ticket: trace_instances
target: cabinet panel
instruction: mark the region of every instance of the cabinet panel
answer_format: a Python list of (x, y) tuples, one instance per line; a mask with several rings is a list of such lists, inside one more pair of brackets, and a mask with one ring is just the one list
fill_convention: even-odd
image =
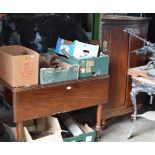
[[(109, 87), (108, 104), (105, 105), (103, 114), (105, 118), (109, 118), (113, 116), (116, 116), (128, 113), (132, 111), (132, 105), (130, 99), (131, 82), (129, 76), (127, 75), (127, 71), (129, 67), (132, 67), (142, 65), (145, 63), (146, 57), (145, 55), (141, 56), (137, 56), (134, 52), (133, 54), (132, 51), (143, 46), (143, 42), (130, 35), (126, 32), (122, 31), (126, 28), (131, 28), (141, 35), (141, 37), (146, 38), (147, 38), (147, 35), (148, 23), (150, 19), (146, 18), (128, 17), (113, 16), (111, 17), (105, 16), (102, 20), (102, 29), (100, 45), (102, 50), (108, 54), (110, 59), (109, 60), (109, 76), (110, 74), (109, 83)], [(107, 51), (104, 51), (105, 47), (104, 48), (103, 42), (106, 40), (108, 43)]]
[[(108, 104), (108, 108), (112, 107), (114, 108), (124, 106), (125, 102), (126, 77), (127, 67), (127, 55), (128, 53), (123, 52), (126, 51), (127, 51), (128, 45), (128, 41), (126, 38), (128, 34), (124, 34), (123, 28), (117, 27), (111, 27), (107, 29), (103, 27), (103, 34), (107, 33), (106, 38), (103, 37), (103, 41), (106, 40), (107, 40), (108, 44), (108, 52), (110, 59), (109, 67), (110, 81), (109, 93), (110, 95), (109, 95)], [(123, 44), (122, 45), (122, 40), (124, 40)]]

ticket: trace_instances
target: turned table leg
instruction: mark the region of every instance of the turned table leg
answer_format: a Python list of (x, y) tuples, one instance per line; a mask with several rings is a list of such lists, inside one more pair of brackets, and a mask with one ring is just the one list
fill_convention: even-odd
[(101, 104), (97, 106), (97, 119), (96, 128), (97, 140), (99, 140), (101, 131), (101, 127), (102, 113), (103, 105)]
[(23, 142), (24, 140), (24, 131), (23, 122), (18, 122), (16, 123), (17, 135), (17, 141), (19, 142)]
[(102, 119), (101, 125), (102, 129), (105, 129), (107, 126), (106, 119)]

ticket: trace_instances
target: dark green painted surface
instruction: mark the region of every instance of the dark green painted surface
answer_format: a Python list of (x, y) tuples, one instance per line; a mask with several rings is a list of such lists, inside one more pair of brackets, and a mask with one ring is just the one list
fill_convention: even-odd
[(92, 40), (99, 40), (99, 30), (100, 18), (100, 14), (98, 13), (94, 13), (93, 16), (93, 27), (92, 36)]
[(95, 140), (96, 133), (94, 129), (93, 131), (86, 133), (85, 131), (84, 133), (79, 135), (79, 136), (70, 137), (66, 138), (63, 139), (64, 142), (94, 142)]

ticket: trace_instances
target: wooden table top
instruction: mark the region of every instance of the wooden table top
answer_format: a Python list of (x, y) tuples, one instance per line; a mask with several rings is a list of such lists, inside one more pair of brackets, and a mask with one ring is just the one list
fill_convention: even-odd
[(4, 80), (0, 79), (0, 84), (2, 84), (5, 88), (3, 93), (8, 96), (6, 96), (8, 102), (12, 104), (13, 108), (14, 118), (14, 122), (19, 122), (33, 119), (50, 115), (63, 112), (67, 112), (71, 111), (85, 108), (101, 104), (103, 104), (107, 103), (108, 93), (109, 77), (110, 76), (106, 75), (104, 76), (90, 77), (84, 78), (77, 80), (68, 81), (56, 83), (44, 85), (35, 85), (26, 87), (22, 87), (14, 88), (7, 84)]
[(38, 89), (48, 87), (57, 86), (55, 85), (59, 86), (57, 85), (71, 84), (79, 82), (85, 82), (90, 80), (105, 79), (109, 77), (109, 75), (104, 75), (100, 76), (96, 76), (95, 78), (95, 76), (83, 78), (76, 80), (66, 81), (49, 84), (43, 85), (37, 84), (39, 85), (24, 86), (26, 87), (22, 86), (24, 87), (13, 87), (6, 82), (2, 79), (0, 77), (0, 85), (5, 87), (13, 92), (28, 91), (26, 90)]

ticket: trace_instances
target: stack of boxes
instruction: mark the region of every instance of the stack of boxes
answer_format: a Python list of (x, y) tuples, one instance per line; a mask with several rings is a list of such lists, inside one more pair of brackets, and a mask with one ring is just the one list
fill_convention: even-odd
[[(71, 80), (75, 80), (79, 78), (93, 76), (97, 76), (109, 74), (108, 73), (109, 57), (103, 53), (98, 56), (99, 45), (95, 45), (87, 44), (76, 41), (72, 42), (68, 41), (59, 38), (55, 50), (51, 49), (48, 50), (48, 54), (40, 55), (40, 60), (38, 53), (32, 50), (25, 47), (19, 45), (11, 46), (4, 46), (0, 47), (0, 77), (13, 87), (17, 87), (34, 85), (38, 84), (38, 78), (41, 85)], [(40, 65), (40, 69), (38, 65), (45, 61), (45, 60), (49, 55), (54, 55), (58, 53), (56, 63), (60, 64), (58, 68), (48, 67), (44, 67)], [(68, 57), (64, 57), (64, 53), (62, 53), (62, 50), (67, 53)], [(38, 77), (39, 74), (39, 79)]]
[[(48, 53), (52, 55), (56, 53), (56, 54), (61, 55), (61, 59), (63, 59), (63, 62), (73, 65), (79, 65), (78, 78), (93, 76), (107, 75), (108, 73), (109, 62), (109, 58), (108, 55), (107, 55), (100, 53), (98, 57), (99, 45), (94, 45), (83, 43), (76, 41), (72, 42), (64, 40), (65, 39), (58, 38), (56, 49), (48, 49)], [(61, 51), (64, 50), (67, 54), (68, 55), (63, 55), (65, 54)], [(71, 72), (70, 74), (74, 73), (75, 72)], [(86, 51), (87, 52), (82, 52), (82, 51)], [(66, 56), (68, 57), (63, 57)], [(88, 54), (85, 54), (86, 53)]]

